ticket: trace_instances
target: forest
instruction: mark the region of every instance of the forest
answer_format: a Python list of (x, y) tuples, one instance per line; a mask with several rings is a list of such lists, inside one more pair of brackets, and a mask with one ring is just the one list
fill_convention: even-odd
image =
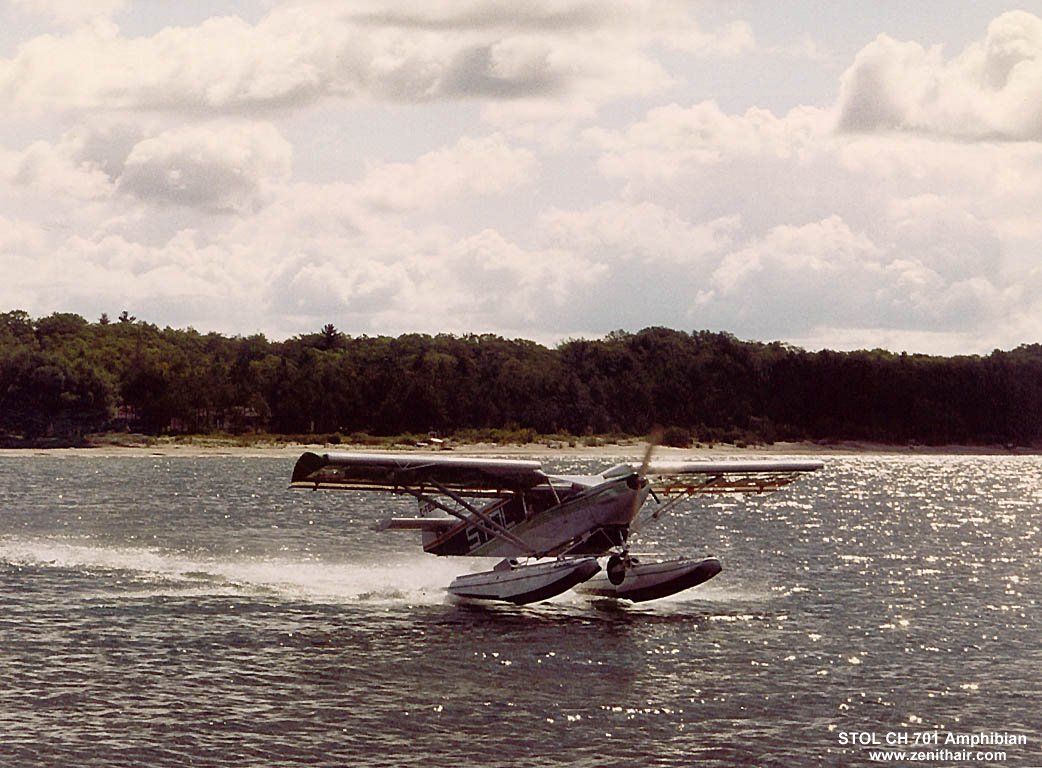
[(554, 347), (491, 335), (352, 336), (328, 325), (316, 332), (276, 342), (261, 335), (233, 336), (156, 326), (123, 312), (114, 321), (103, 315), (96, 323), (69, 312), (36, 318), (17, 310), (0, 314), (0, 441), (8, 445), (38, 444), (42, 440), (77, 445), (92, 433), (128, 431), (149, 435), (266, 433), (337, 442), (362, 436), (504, 430), (531, 435), (645, 435), (658, 424), (670, 443), (682, 445), (691, 441), (768, 442), (783, 440), (860, 440), (894, 444), (1042, 446), (1042, 345), (1030, 344), (989, 354), (945, 357), (883, 351), (806, 351), (781, 342), (742, 341), (727, 333), (649, 328), (632, 333), (617, 330), (603, 338), (567, 340)]

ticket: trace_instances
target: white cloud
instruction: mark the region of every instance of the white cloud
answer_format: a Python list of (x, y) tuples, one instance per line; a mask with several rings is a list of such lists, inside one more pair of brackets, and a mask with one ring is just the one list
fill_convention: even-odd
[(556, 244), (596, 256), (602, 260), (609, 256), (622, 259), (633, 258), (652, 264), (665, 261), (695, 266), (703, 262), (707, 256), (719, 252), (729, 244), (741, 224), (738, 216), (725, 217), (701, 224), (693, 224), (680, 217), (676, 212), (647, 201), (635, 203), (616, 200), (578, 211), (551, 209), (540, 216), (539, 225)]
[(289, 261), (276, 271), (267, 294), (269, 305), (314, 326), (320, 325), (322, 318), (340, 318), (349, 315), (355, 317), (366, 315), (373, 317), (407, 303), (407, 297), (414, 294), (413, 277), (403, 263), (388, 264), (369, 258), (359, 258), (344, 262), (303, 259)]
[[(956, 218), (967, 212), (997, 237), (1010, 244), (1015, 240), (1023, 241), (1020, 247), (1035, 250), (1042, 237), (1042, 226), (1037, 215), (1038, 201), (1042, 196), (1042, 145), (1038, 142), (970, 142), (904, 134), (894, 135), (859, 134), (839, 137), (833, 142), (830, 156), (837, 167), (864, 179), (871, 189), (887, 192), (895, 200), (932, 196), (951, 209)], [(974, 235), (966, 240), (967, 245), (981, 241)]]
[(1000, 272), (1003, 262), (1002, 242), (991, 225), (974, 212), (960, 207), (958, 203), (935, 194), (925, 194), (906, 198), (895, 198), (889, 203), (889, 216), (895, 241), (901, 252), (952, 280), (971, 280), (977, 276), (989, 279), (1001, 279)]
[(44, 254), (47, 241), (46, 232), (34, 223), (0, 216), (0, 264), (3, 268), (4, 278), (0, 283), (0, 304), (5, 312), (10, 309), (20, 309), (31, 310), (37, 308), (35, 287), (36, 262)]
[(25, 221), (8, 219), (0, 214), (0, 255), (11, 256), (36, 252), (42, 249), (46, 240), (44, 231), (34, 223)]
[(509, 101), (489, 101), (484, 103), (481, 110), (482, 121), (510, 137), (558, 150), (565, 148), (573, 141), (576, 127), (596, 117), (598, 105), (593, 99), (573, 97), (567, 100), (551, 98), (531, 98)]
[(554, 36), (577, 36), (609, 33), (629, 37), (642, 45), (651, 42), (702, 56), (731, 56), (753, 49), (756, 44), (752, 27), (747, 21), (732, 21), (712, 30), (705, 30), (691, 14), (689, 4), (672, 0), (539, 0), (522, 4), (497, 0), (468, 0), (434, 3), (411, 1), (389, 5), (379, 2), (357, 3), (352, 15), (356, 22), (385, 27), (450, 31), (457, 33), (464, 30), (496, 30), (500, 32), (523, 32), (529, 35)]
[(206, 231), (182, 230), (163, 242), (149, 243), (111, 232), (54, 236), (45, 244), (42, 232), (0, 221), (0, 252), (12, 276), (0, 288), (0, 305), (22, 306), (36, 314), (72, 309), (90, 316), (126, 309), (162, 322), (225, 330), (260, 329), (281, 336), (319, 327), (326, 322), (369, 332), (464, 331), (508, 328), (552, 329), (557, 310), (608, 272), (605, 267), (567, 249), (522, 247), (491, 228), (460, 237), (441, 227), (415, 227), (404, 224), (397, 215), (374, 215), (350, 184), (280, 186), (273, 201), (257, 212), (228, 214)]
[[(795, 109), (780, 117), (762, 109), (729, 115), (711, 101), (685, 108), (675, 105), (650, 109), (645, 117), (619, 130), (591, 129), (586, 134), (601, 151), (597, 164), (603, 175), (627, 181), (623, 194), (630, 202), (607, 203), (585, 211), (550, 211), (540, 220), (556, 242), (604, 257), (612, 270), (612, 280), (639, 279), (645, 295), (664, 296), (685, 310), (682, 318), (659, 310), (668, 325), (717, 327), (760, 338), (816, 338), (832, 329), (845, 338), (869, 338), (873, 328), (884, 338), (925, 339), (988, 337), (990, 343), (1031, 316), (1029, 285), (1039, 285), (1034, 265), (1042, 231), (1032, 213), (1042, 192), (1042, 145), (1035, 142), (967, 142), (930, 134), (852, 134), (833, 131), (833, 113), (826, 109)], [(703, 235), (740, 214), (740, 224), (716, 233), (726, 238), (720, 248), (692, 246), (691, 253), (704, 252), (687, 275), (663, 267), (683, 251), (682, 242), (714, 243)], [(625, 259), (639, 254), (658, 271), (637, 274), (623, 266)], [(630, 316), (628, 296), (607, 287), (618, 316)]]
[(18, 151), (0, 149), (0, 179), (59, 199), (63, 196), (84, 200), (104, 200), (117, 190), (145, 202), (184, 205), (212, 211), (245, 211), (256, 208), (270, 191), (288, 180), (292, 162), (292, 147), (270, 123), (218, 122), (193, 124), (164, 130), (150, 129), (134, 124), (103, 121), (75, 126), (54, 143), (39, 140)]
[(809, 328), (785, 339), (789, 342), (807, 350), (849, 350), (882, 349), (897, 352), (925, 353), (943, 355), (963, 355), (976, 352), (986, 353), (1004, 343), (998, 341), (1009, 333), (1006, 329), (992, 328), (983, 335), (977, 331), (938, 331), (911, 329), (870, 327), (855, 327), (849, 328), (828, 325)]
[(114, 180), (121, 175), (127, 158), (134, 146), (149, 135), (155, 135), (156, 129), (151, 129), (140, 123), (105, 119), (95, 119), (78, 124), (63, 134), (57, 146), (59, 152), (75, 161), (97, 169), (104, 173), (109, 179)]
[(945, 61), (941, 47), (925, 48), (917, 42), (899, 42), (883, 34), (859, 52), (853, 64), (842, 76), (839, 126), (848, 132), (896, 130), (972, 139), (1036, 140), (1042, 138), (1042, 18), (1023, 11), (1010, 11), (992, 21), (983, 40), (969, 45), (960, 55)]
[(56, 198), (66, 196), (79, 200), (101, 200), (110, 197), (114, 190), (114, 182), (122, 172), (125, 160), (131, 149), (144, 135), (144, 128), (135, 124), (102, 120), (84, 122), (68, 130), (55, 143), (37, 139), (22, 150), (11, 150), (0, 147), (0, 180)]
[(816, 327), (857, 328), (917, 328), (923, 330), (966, 329), (993, 318), (1001, 309), (1004, 293), (981, 276), (964, 277), (945, 269), (950, 266), (939, 262), (931, 266), (918, 259), (878, 245), (862, 233), (854, 232), (841, 218), (835, 217), (798, 226), (782, 225), (724, 257), (714, 272), (708, 288), (699, 292), (696, 304), (699, 315), (709, 315), (729, 328), (737, 324), (764, 329), (775, 328), (780, 336), (792, 336)]
[(457, 0), (453, 2), (432, 3), (421, 0), (403, 0), (390, 5), (379, 0), (360, 0), (352, 5), (350, 16), (362, 26), (445, 31), (478, 30), (519, 30), (554, 33), (597, 29), (618, 24), (620, 15), (627, 19), (633, 18), (633, 9), (640, 3), (626, 4), (609, 0), (605, 2), (586, 0), (533, 0), (522, 5), (502, 0)]
[(296, 190), (291, 206), (254, 233), (229, 232), (222, 240), (254, 252), (255, 243), (273, 243), (277, 256), (269, 257), (271, 279), (263, 295), (271, 308), (290, 316), (305, 327), (315, 327), (330, 318), (358, 327), (387, 332), (423, 329), (429, 331), (552, 327), (557, 310), (573, 298), (575, 292), (603, 277), (608, 270), (582, 256), (560, 248), (533, 249), (520, 247), (492, 228), (459, 239), (440, 229), (415, 230), (391, 220), (347, 219), (317, 235), (297, 225), (301, 216), (314, 217), (327, 206), (324, 190)]
[[(449, 261), (457, 278), (470, 289), (466, 291), (466, 297), (476, 297), (485, 323), (502, 313), (512, 322), (522, 320), (529, 324), (544, 324), (548, 309), (568, 301), (575, 291), (595, 282), (606, 274), (606, 268), (568, 250), (556, 249), (527, 250), (507, 241), (495, 230), (487, 229), (458, 243), (449, 250)], [(473, 299), (463, 298), (461, 310)]]
[(146, 201), (194, 206), (216, 210), (249, 210), (258, 204), (268, 185), (286, 181), (291, 170), (292, 148), (272, 125), (260, 123), (189, 126), (166, 131), (137, 143), (127, 156), (117, 189)]
[[(219, 15), (188, 27), (164, 26), (157, 16), (146, 36), (134, 37), (91, 11), (89, 25), (23, 40), (0, 65), (0, 96), (10, 115), (0, 155), (0, 305), (111, 314), (125, 307), (150, 320), (237, 332), (262, 329), (279, 337), (330, 323), (357, 331), (505, 331), (542, 339), (656, 324), (727, 329), (741, 336), (851, 345), (1009, 345), (1042, 334), (1042, 271), (1039, 267), (1042, 142), (1037, 141), (1039, 18), (1006, 13), (960, 54), (880, 37), (851, 60), (834, 106), (804, 106), (777, 91), (713, 90), (763, 66), (794, 68), (766, 80), (809, 77), (823, 55), (813, 42), (774, 35), (766, 48), (744, 21), (706, 29), (682, 1), (395, 2), (352, 2), (279, 2), (257, 21)], [(694, 58), (729, 56), (727, 74)], [(135, 9), (125, 16), (129, 30), (147, 26)], [(697, 103), (667, 103), (696, 91)]]
[(767, 110), (751, 108), (741, 115), (726, 115), (714, 101), (705, 101), (686, 108), (673, 104), (650, 110), (644, 119), (620, 131), (589, 129), (585, 136), (603, 150), (598, 165), (605, 175), (647, 179), (668, 178), (693, 167), (720, 163), (736, 157), (768, 157), (786, 159), (806, 151), (825, 133), (826, 113), (820, 109), (798, 108), (780, 118)]
[(475, 139), (463, 137), (455, 145), (430, 152), (409, 163), (388, 163), (371, 166), (355, 187), (355, 194), (359, 200), (379, 207), (402, 210), (432, 206), (465, 193), (495, 194), (529, 181), (537, 165), (532, 151), (510, 146), (502, 136), (493, 135)]
[(736, 52), (752, 45), (752, 33), (746, 24), (731, 24), (718, 33), (701, 31), (680, 5), (611, 3), (536, 4), (522, 11), (514, 4), (435, 4), (366, 8), (315, 2), (279, 6), (254, 25), (235, 17), (213, 17), (194, 27), (168, 27), (149, 37), (126, 38), (111, 23), (96, 23), (63, 35), (45, 35), (23, 42), (14, 58), (0, 62), (0, 94), (16, 104), (60, 109), (233, 110), (288, 107), (336, 97), (416, 102), (447, 98), (515, 99), (548, 97), (602, 101), (626, 95), (648, 93), (670, 82), (662, 67), (644, 50), (655, 42), (677, 45), (702, 53)]
[(0, 149), (0, 177), (16, 185), (31, 187), (51, 195), (65, 195), (84, 200), (103, 198), (111, 195), (113, 187), (107, 175), (92, 163), (78, 160), (69, 150), (68, 146), (56, 146), (44, 141), (36, 141), (21, 152), (13, 152)]

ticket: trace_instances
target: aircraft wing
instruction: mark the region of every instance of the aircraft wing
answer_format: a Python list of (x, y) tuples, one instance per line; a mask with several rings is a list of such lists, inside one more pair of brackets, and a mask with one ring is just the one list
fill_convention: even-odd
[[(667, 496), (682, 494), (686, 496), (697, 494), (748, 493), (770, 492), (782, 488), (805, 474), (822, 468), (824, 463), (814, 460), (735, 460), (731, 461), (663, 461), (650, 463), (643, 473), (656, 493)], [(628, 465), (631, 471), (639, 469), (639, 465)], [(612, 472), (618, 473), (618, 468)]]
[(345, 489), (394, 492), (423, 491), (448, 491), (463, 496), (506, 496), (547, 481), (538, 461), (460, 457), (409, 453), (393, 454), (334, 452), (321, 454), (306, 452), (296, 461), (290, 486), (304, 488)]

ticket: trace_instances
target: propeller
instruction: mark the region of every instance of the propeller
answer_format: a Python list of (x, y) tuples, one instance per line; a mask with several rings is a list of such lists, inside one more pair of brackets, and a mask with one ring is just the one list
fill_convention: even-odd
[[(639, 527), (634, 524), (644, 500), (639, 491), (647, 482), (646, 475), (650, 467), (653, 454), (661, 440), (663, 432), (661, 427), (654, 426), (648, 436), (645, 451), (639, 468), (636, 473), (627, 479), (627, 483), (633, 490), (638, 491), (633, 497), (633, 505), (630, 517), (631, 523), (629, 533), (634, 532)], [(623, 542), (621, 553), (614, 554), (609, 558), (606, 568), (607, 575), (611, 583), (617, 585), (621, 584), (625, 577), (625, 573), (630, 564), (628, 538)]]
[[(660, 443), (664, 432), (661, 427), (655, 425), (649, 434), (645, 451), (640, 467), (634, 476), (635, 490), (643, 487), (647, 480), (646, 476), (649, 469), (654, 452)], [(634, 497), (630, 531), (633, 532), (639, 529), (640, 525), (637, 521), (637, 515), (642, 504), (639, 493)]]

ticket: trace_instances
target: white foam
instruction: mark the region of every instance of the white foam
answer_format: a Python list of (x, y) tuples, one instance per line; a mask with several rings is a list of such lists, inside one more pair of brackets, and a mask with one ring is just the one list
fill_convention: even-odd
[[(193, 597), (248, 595), (328, 603), (437, 604), (448, 601), (445, 587), (459, 574), (492, 567), (486, 559), (439, 558), (423, 554), (400, 556), (375, 562), (358, 560), (340, 562), (286, 557), (186, 556), (154, 548), (87, 544), (52, 540), (0, 537), (0, 563), (78, 571), (83, 574), (99, 572), (98, 588), (93, 594), (99, 597), (143, 598), (156, 596)], [(713, 582), (638, 606), (642, 608), (668, 610), (688, 602), (728, 603), (765, 600), (767, 595)], [(588, 607), (589, 597), (569, 591), (552, 599), (563, 607)], [(101, 572), (127, 572), (136, 577), (131, 582), (100, 578)]]
[(422, 555), (397, 560), (336, 562), (282, 557), (231, 557), (183, 556), (151, 548), (110, 546), (62, 542), (45, 539), (22, 539), (7, 537), (0, 539), (0, 560), (10, 564), (82, 571), (129, 571), (154, 584), (120, 587), (130, 596), (169, 594), (217, 595), (269, 592), (287, 598), (327, 602), (364, 601), (419, 603), (436, 603), (445, 600), (444, 587), (457, 575), (470, 569), (453, 562)]

